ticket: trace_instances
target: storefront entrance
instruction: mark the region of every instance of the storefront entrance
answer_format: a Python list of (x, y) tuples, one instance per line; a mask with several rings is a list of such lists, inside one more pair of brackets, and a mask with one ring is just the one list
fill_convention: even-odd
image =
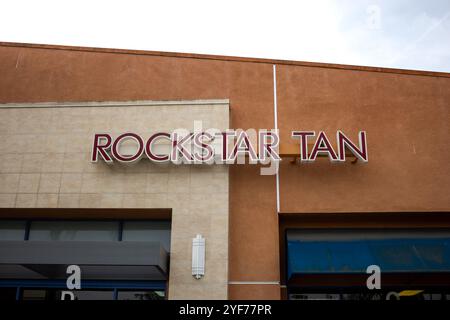
[[(164, 281), (95, 281), (84, 281), (82, 285), (83, 289), (72, 291), (76, 300), (161, 300), (165, 298), (166, 285)], [(65, 296), (63, 292), (67, 290), (65, 281), (51, 281), (53, 280), (43, 281), (24, 280), (14, 281), (0, 280), (1, 285), (0, 290), (0, 300), (47, 300), (45, 301), (53, 300), (70, 299), (67, 295)]]
[[(370, 300), (383, 300), (387, 299), (400, 300), (420, 299), (425, 300), (450, 300), (450, 229), (442, 228), (399, 229), (391, 228), (286, 228), (284, 232), (284, 277), (286, 285), (285, 298), (290, 299)], [(381, 287), (369, 289), (367, 281), (373, 273), (368, 270), (369, 265), (379, 267), (380, 280)]]
[[(76, 300), (146, 300), (165, 299), (166, 285), (168, 278), (168, 263), (169, 259), (171, 222), (166, 220), (10, 220), (0, 220), (0, 300), (54, 300), (69, 299), (69, 295), (64, 295), (63, 291), (70, 291)], [(68, 265), (78, 265), (81, 271), (81, 289), (68, 290), (66, 283)]]

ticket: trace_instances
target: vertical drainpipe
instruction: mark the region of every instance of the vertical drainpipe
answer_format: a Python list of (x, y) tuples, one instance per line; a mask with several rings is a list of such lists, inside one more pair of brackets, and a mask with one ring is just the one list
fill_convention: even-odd
[[(278, 127), (277, 106), (277, 85), (276, 70), (276, 66), (274, 63), (273, 68), (273, 86), (274, 106), (274, 129), (278, 131)], [(276, 196), (277, 214), (280, 213), (280, 198), (279, 177), (279, 161), (277, 161), (276, 164), (276, 170), (277, 168), (276, 175)]]

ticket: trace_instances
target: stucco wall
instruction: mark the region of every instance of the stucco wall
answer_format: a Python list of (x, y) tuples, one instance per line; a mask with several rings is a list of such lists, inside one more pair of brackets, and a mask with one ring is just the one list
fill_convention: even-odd
[(450, 211), (450, 161), (450, 149), (448, 145), (450, 137), (450, 78), (360, 71), (311, 68), (294, 68), (280, 65), (278, 75), (279, 87), (278, 91), (280, 108), (279, 119), (281, 139), (289, 142), (291, 131), (300, 128), (327, 132), (334, 146), (336, 130), (342, 130), (354, 141), (358, 141), (357, 134), (359, 130), (366, 130), (367, 136), (369, 162), (364, 165), (350, 163), (331, 165), (326, 158), (312, 164), (299, 166), (286, 163), (281, 167), (280, 177), (281, 211), (288, 213), (311, 212), (412, 212)]
[[(210, 299), (227, 299), (228, 283), (228, 168), (224, 165), (187, 165), (155, 164), (144, 158), (138, 163), (126, 166), (116, 163), (109, 165), (102, 161), (95, 163), (90, 161), (93, 134), (106, 132), (116, 136), (125, 132), (134, 132), (148, 138), (152, 133), (160, 131), (169, 132), (178, 128), (193, 130), (194, 121), (202, 120), (204, 128), (226, 129), (229, 125), (229, 108), (227, 100), (220, 101), (132, 102), (125, 106), (98, 103), (67, 105), (50, 104), (40, 105), (33, 104), (10, 106), (0, 105), (0, 202), (0, 207), (13, 208), (141, 208), (172, 209), (172, 219), (169, 288), (169, 298)], [(196, 280), (191, 275), (192, 238), (201, 233), (206, 239), (206, 273), (204, 279)]]

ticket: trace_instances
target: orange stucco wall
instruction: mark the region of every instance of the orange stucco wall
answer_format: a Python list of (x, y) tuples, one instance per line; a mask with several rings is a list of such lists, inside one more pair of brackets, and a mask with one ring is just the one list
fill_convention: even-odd
[[(306, 166), (283, 163), (280, 174), (281, 211), (286, 213), (436, 211), (450, 211), (449, 123), (450, 101), (450, 74), (400, 71), (315, 64), (299, 64), (277, 61), (278, 118), (282, 141), (290, 141), (290, 131), (296, 129), (324, 130), (333, 137), (337, 129), (341, 129), (355, 139), (358, 130), (367, 130), (370, 162), (365, 165), (347, 163), (333, 166), (325, 159)], [(154, 53), (25, 46), (2, 44), (0, 48), (0, 102), (99, 101), (202, 99), (230, 98), (232, 128), (272, 128), (274, 123), (273, 100), (272, 61), (266, 60), (162, 54)], [(232, 166), (230, 172), (230, 253), (229, 280), (238, 283), (242, 281), (275, 282), (280, 280), (278, 217), (276, 211), (275, 176), (260, 176), (256, 166)], [(280, 289), (271, 284), (249, 285), (234, 284), (229, 287), (229, 298), (280, 298)]]
[(290, 131), (300, 128), (318, 131), (323, 130), (329, 133), (329, 137), (334, 143), (336, 130), (341, 129), (357, 142), (357, 131), (366, 130), (369, 153), (369, 163), (365, 165), (352, 164), (332, 165), (325, 159), (314, 164), (300, 166), (284, 165), (280, 174), (281, 190), (281, 211), (286, 212), (354, 212), (431, 211), (447, 211), (450, 207), (450, 168), (449, 164), (450, 150), (448, 144), (450, 136), (450, 78), (445, 78), (348, 70), (337, 70), (322, 68), (293, 68), (289, 66), (279, 66), (279, 123), (282, 141), (289, 140)]

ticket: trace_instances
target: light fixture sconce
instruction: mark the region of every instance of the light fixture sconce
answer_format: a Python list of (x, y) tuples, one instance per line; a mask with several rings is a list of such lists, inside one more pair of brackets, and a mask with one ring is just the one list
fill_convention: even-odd
[(197, 234), (195, 238), (192, 239), (192, 274), (196, 279), (200, 279), (204, 276), (205, 272), (205, 238), (204, 238), (199, 234)]

